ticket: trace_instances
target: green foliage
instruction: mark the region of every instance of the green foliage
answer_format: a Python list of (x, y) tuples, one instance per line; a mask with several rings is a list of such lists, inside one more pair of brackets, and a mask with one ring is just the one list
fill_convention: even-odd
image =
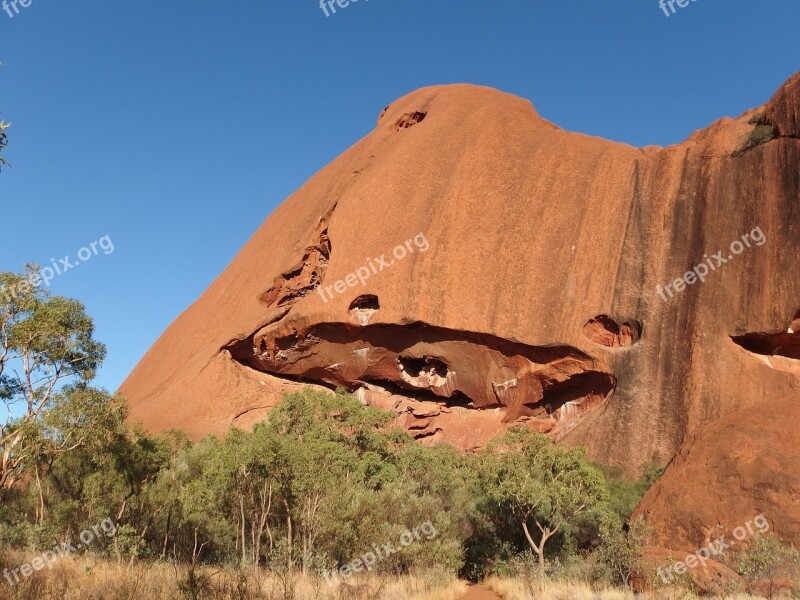
[(630, 522), (627, 527), (623, 527), (617, 516), (612, 513), (608, 515), (602, 520), (600, 530), (601, 544), (597, 552), (601, 561), (608, 566), (617, 577), (620, 583), (629, 586), (631, 576), (642, 568), (641, 556), (652, 534), (652, 528), (641, 518)]
[[(93, 325), (80, 302), (52, 296), (30, 282), (37, 268), (32, 264), (24, 274), (0, 273), (0, 284), (12, 292), (0, 294), (0, 367), (0, 397), (10, 406), (19, 406), (18, 416), (3, 427), (0, 447), (12, 468), (6, 470), (0, 526), (0, 545), (33, 550), (51, 545), (53, 539), (77, 538), (82, 531), (106, 519), (114, 520), (115, 536), (98, 538), (89, 551), (125, 562), (165, 560), (184, 565), (178, 591), (186, 597), (201, 597), (207, 590), (208, 565), (226, 565), (241, 573), (252, 566), (268, 568), (282, 583), (282, 594), (290, 598), (297, 573), (335, 569), (390, 543), (395, 550), (371, 565), (374, 572), (401, 574), (433, 568), (476, 578), (487, 572), (516, 572), (557, 577), (580, 571), (588, 578), (604, 577), (612, 567), (623, 582), (629, 578), (646, 533), (641, 524), (621, 525), (662, 470), (651, 466), (634, 483), (613, 476), (610, 493), (602, 472), (588, 462), (584, 449), (562, 446), (526, 428), (513, 428), (481, 452), (466, 455), (446, 446), (424, 446), (393, 426), (395, 415), (362, 406), (351, 394), (305, 390), (290, 396), (250, 433), (233, 428), (222, 438), (211, 436), (194, 443), (179, 431), (156, 436), (127, 426), (125, 400), (90, 385), (106, 351), (93, 337)], [(426, 534), (404, 545), (399, 541), (424, 525)]]
[(796, 576), (800, 562), (800, 551), (771, 534), (757, 534), (744, 552), (738, 556), (738, 572), (750, 584), (766, 579), (769, 583), (769, 598), (772, 598), (775, 591), (775, 585), (777, 577), (787, 577)]
[[(481, 455), (479, 465), (482, 489), (496, 515), (509, 515), (520, 525), (531, 550), (538, 556), (540, 567), (545, 568), (545, 545), (551, 537), (558, 535), (567, 538), (574, 535), (580, 518), (584, 513), (600, 515), (605, 510), (608, 494), (602, 473), (587, 460), (585, 450), (555, 444), (548, 438), (525, 428), (511, 428), (506, 435), (489, 445)], [(530, 523), (535, 524), (537, 531), (531, 532)]]
[(93, 419), (100, 414), (90, 409), (103, 410), (104, 393), (90, 390), (88, 385), (105, 356), (105, 347), (93, 339), (93, 323), (80, 302), (56, 296), (52, 297), (36, 281), (38, 269), (37, 265), (28, 265), (24, 274), (0, 273), (0, 398), (6, 405), (9, 420), (0, 426), (0, 495), (8, 492), (25, 474), (56, 453), (65, 451), (83, 443), (92, 428)]
[(612, 512), (616, 514), (621, 522), (627, 522), (649, 488), (659, 479), (666, 469), (666, 465), (651, 462), (646, 464), (642, 467), (642, 473), (639, 478), (633, 479), (625, 477), (622, 469), (618, 467), (610, 467), (602, 466), (598, 467), (605, 473), (609, 495), (609, 506)]
[(755, 126), (743, 143), (739, 150), (740, 153), (766, 143), (774, 139), (778, 136), (778, 131), (774, 126), (766, 124), (756, 124)]

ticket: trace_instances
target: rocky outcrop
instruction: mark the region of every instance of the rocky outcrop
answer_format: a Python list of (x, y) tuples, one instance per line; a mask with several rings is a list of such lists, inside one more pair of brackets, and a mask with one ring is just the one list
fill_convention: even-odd
[(638, 341), (641, 334), (641, 328), (638, 324), (626, 322), (620, 324), (609, 316), (605, 315), (600, 315), (590, 320), (585, 326), (583, 330), (585, 336), (597, 344), (611, 348), (618, 347), (627, 347)]
[[(286, 390), (307, 383), (348, 388), (368, 403), (395, 410), (399, 422), (420, 439), (449, 441), (463, 448), (476, 448), (512, 423), (523, 423), (570, 443), (588, 446), (592, 458), (633, 468), (648, 460), (668, 461), (685, 440), (709, 423), (735, 412), (771, 412), (774, 398), (796, 397), (800, 387), (794, 341), (786, 320), (800, 308), (800, 280), (795, 276), (800, 238), (799, 74), (786, 83), (770, 102), (739, 117), (722, 119), (676, 146), (639, 148), (565, 131), (541, 118), (527, 101), (491, 89), (465, 85), (424, 88), (399, 99), (384, 110), (375, 130), (314, 176), (271, 215), (212, 286), (164, 332), (121, 388), (131, 404), (131, 419), (156, 430), (180, 426), (194, 435), (223, 431), (233, 423), (246, 426), (263, 417)], [(393, 252), (406, 243), (421, 231), (431, 246), (426, 252)], [(731, 249), (731, 244), (759, 228), (765, 241)]]
[[(400, 404), (404, 397), (423, 404), (480, 411), (499, 409), (501, 423), (524, 422), (542, 432), (563, 435), (589, 411), (599, 408), (613, 391), (616, 378), (598, 368), (595, 360), (574, 348), (554, 346), (533, 347), (481, 333), (450, 330), (421, 323), (402, 325), (366, 325), (361, 318), (359, 323), (326, 323), (300, 329), (293, 325), (286, 328), (283, 321), (271, 324), (244, 340), (228, 345), (227, 349), (233, 359), (254, 370), (298, 381), (318, 381), (333, 388), (342, 387), (360, 393), (366, 404), (377, 404), (374, 392), (392, 394)], [(420, 437), (428, 435), (429, 422), (423, 427), (407, 421), (408, 429)], [(420, 411), (412, 407), (407, 413), (429, 420), (442, 412)], [(439, 431), (448, 431), (443, 418), (436, 420)], [(498, 424), (497, 412), (489, 419)]]
[[(645, 550), (641, 558), (640, 572), (633, 574), (631, 581), (633, 587), (636, 591), (645, 593), (664, 589), (667, 585), (676, 584), (682, 584), (687, 587), (691, 586), (704, 596), (711, 596), (724, 597), (729, 596), (731, 592), (744, 589), (743, 583), (737, 573), (729, 567), (712, 559), (708, 559), (695, 563), (693, 567), (686, 570), (683, 575), (674, 574), (674, 564), (686, 560), (687, 552), (683, 552), (654, 547), (650, 547)], [(669, 567), (673, 567), (673, 572), (669, 571)]]
[(767, 404), (733, 413), (709, 425), (692, 435), (683, 446), (662, 477), (647, 494), (634, 516), (642, 516), (655, 527), (653, 544), (693, 551), (724, 535), (734, 551), (753, 537), (747, 526), (760, 514), (770, 524), (755, 531), (767, 530), (800, 547), (800, 425), (800, 401), (795, 397), (780, 399), (776, 398)]

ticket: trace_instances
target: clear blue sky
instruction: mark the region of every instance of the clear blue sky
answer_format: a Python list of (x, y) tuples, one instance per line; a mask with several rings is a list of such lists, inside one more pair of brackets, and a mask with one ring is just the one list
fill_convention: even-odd
[(19, 270), (25, 260), (46, 264), (108, 234), (115, 245), (114, 254), (101, 254), (53, 281), (53, 292), (84, 300), (110, 353), (98, 382), (114, 390), (166, 326), (206, 288), (273, 209), (313, 174), (373, 128), (382, 107), (419, 86), (463, 81), (492, 86), (530, 99), (541, 115), (562, 127), (639, 145), (675, 143), (723, 115), (736, 115), (767, 100), (776, 88), (800, 67), (799, 0), (697, 0), (667, 18), (654, 0), (506, 0), (491, 2), (440, 0), (361, 0), (327, 18), (316, 0), (163, 1), (34, 0), (12, 18), (0, 11), (0, 118), (12, 123), (7, 159), (14, 165), (0, 174), (1, 243), (0, 271)]

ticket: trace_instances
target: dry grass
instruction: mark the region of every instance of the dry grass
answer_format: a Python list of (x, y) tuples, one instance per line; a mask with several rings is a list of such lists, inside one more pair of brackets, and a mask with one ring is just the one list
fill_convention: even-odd
[[(164, 563), (138, 563), (130, 568), (86, 557), (70, 557), (58, 561), (52, 570), (43, 569), (17, 585), (10, 586), (0, 576), (0, 600), (460, 600), (467, 590), (466, 584), (440, 571), (434, 571), (399, 577), (369, 575), (352, 579), (345, 584), (329, 586), (322, 577), (294, 574), (289, 577), (281, 577), (261, 569), (208, 568), (199, 572), (194, 597), (187, 587), (189, 570)], [(596, 588), (586, 582), (565, 582), (535, 578), (509, 578), (491, 577), (483, 583), (506, 600), (697, 600), (697, 596), (685, 591), (675, 589), (636, 595), (626, 590)], [(755, 600), (760, 597), (745, 595), (728, 596), (726, 600)], [(22, 564), (28, 557), (14, 556), (13, 564)]]
[[(629, 590), (609, 589), (597, 589), (586, 583), (570, 583), (547, 580), (542, 581), (537, 579), (528, 580), (491, 577), (485, 581), (485, 585), (497, 593), (505, 600), (699, 600), (699, 597), (685, 590), (673, 589), (642, 594), (635, 594)], [(762, 600), (762, 596), (754, 596), (743, 594), (725, 596), (725, 600)], [(721, 600), (723, 599), (706, 597), (702, 600)]]
[(211, 568), (200, 571), (194, 585), (189, 587), (188, 569), (163, 563), (151, 564), (139, 563), (130, 568), (112, 563), (83, 557), (75, 558), (70, 557), (59, 561), (52, 570), (43, 569), (13, 587), (0, 577), (0, 600), (346, 600), (457, 600), (466, 592), (466, 584), (441, 572), (424, 573), (402, 577), (368, 576), (353, 578), (345, 584), (329, 586), (322, 577), (294, 574), (289, 577), (281, 577), (261, 570), (247, 569), (243, 570)]

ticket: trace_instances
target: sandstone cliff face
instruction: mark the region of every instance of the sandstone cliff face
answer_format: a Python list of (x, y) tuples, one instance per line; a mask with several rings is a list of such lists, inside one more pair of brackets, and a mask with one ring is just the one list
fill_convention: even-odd
[[(588, 445), (592, 458), (633, 468), (648, 460), (668, 461), (687, 437), (709, 422), (742, 409), (767, 410), (775, 398), (797, 397), (800, 386), (796, 317), (800, 303), (800, 279), (797, 274), (800, 233), (800, 78), (797, 74), (766, 105), (734, 119), (722, 119), (677, 146), (639, 148), (562, 130), (538, 116), (527, 100), (468, 84), (425, 88), (401, 98), (382, 112), (375, 130), (317, 174), (269, 217), (214, 284), (166, 330), (120, 389), (131, 402), (131, 419), (156, 430), (180, 426), (196, 436), (254, 423), (301, 382), (350, 388), (366, 403), (397, 411), (398, 421), (421, 440), (445, 440), (467, 449), (479, 447), (511, 423), (522, 423), (569, 443)], [(710, 265), (704, 282), (675, 287), (674, 281), (701, 263)]]
[(737, 545), (747, 544), (751, 536), (746, 527), (761, 513), (768, 522), (770, 531), (797, 545), (800, 541), (800, 438), (798, 434), (800, 418), (800, 402), (794, 397), (790, 399), (776, 399), (767, 406), (739, 411), (714, 422), (690, 437), (681, 449), (664, 475), (647, 494), (634, 516), (644, 516), (654, 527), (653, 544), (691, 553), (724, 535), (734, 551)]

